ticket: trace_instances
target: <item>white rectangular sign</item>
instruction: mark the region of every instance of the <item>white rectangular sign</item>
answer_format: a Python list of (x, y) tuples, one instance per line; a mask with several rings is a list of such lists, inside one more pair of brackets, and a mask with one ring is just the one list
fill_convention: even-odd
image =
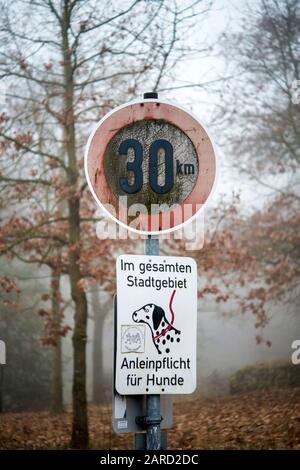
[(195, 262), (192, 258), (155, 256), (121, 255), (117, 261), (117, 314), (116, 369), (116, 389), (121, 395), (140, 394), (183, 394), (192, 393), (196, 387), (196, 344), (197, 322), (197, 267)]

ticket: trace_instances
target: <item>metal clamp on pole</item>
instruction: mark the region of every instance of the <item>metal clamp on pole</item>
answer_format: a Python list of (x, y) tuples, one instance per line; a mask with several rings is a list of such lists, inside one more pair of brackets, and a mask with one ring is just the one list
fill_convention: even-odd
[[(137, 424), (143, 428), (144, 429), (146, 429), (148, 425), (156, 425), (160, 424), (163, 420), (163, 417), (161, 416), (150, 416), (152, 417), (144, 416), (137, 416), (135, 420)], [(152, 396), (154, 395), (150, 395), (150, 397)]]

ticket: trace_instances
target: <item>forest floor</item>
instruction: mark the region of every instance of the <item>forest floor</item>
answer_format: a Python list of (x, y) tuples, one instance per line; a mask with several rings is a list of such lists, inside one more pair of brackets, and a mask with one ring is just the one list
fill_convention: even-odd
[[(257, 391), (249, 393), (203, 399), (188, 398), (184, 399), (179, 399), (174, 407), (174, 428), (168, 432), (168, 449), (300, 449), (300, 388), (265, 391)], [(47, 412), (36, 412), (4, 413), (0, 415), (0, 449), (66, 449), (70, 438), (71, 426), (71, 413), (67, 412), (54, 416)], [(133, 434), (117, 435), (112, 431), (111, 422), (111, 407), (89, 406), (89, 421), (91, 448), (98, 449), (131, 449), (133, 445)]]

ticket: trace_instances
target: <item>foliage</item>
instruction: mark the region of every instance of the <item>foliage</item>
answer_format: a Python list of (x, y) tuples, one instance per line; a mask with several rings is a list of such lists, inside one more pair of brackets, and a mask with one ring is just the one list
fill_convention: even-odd
[(11, 307), (2, 308), (1, 314), (0, 331), (0, 338), (6, 343), (7, 353), (7, 364), (3, 366), (3, 407), (4, 411), (9, 410), (39, 409), (48, 407), (50, 396), (50, 378), (51, 358), (49, 348), (44, 348), (40, 342), (41, 326), (41, 319), (30, 309), (23, 309)]
[[(229, 294), (237, 298), (237, 287), (241, 294), (238, 300), (242, 312), (249, 311), (255, 316), (255, 326), (260, 329), (269, 322), (269, 311), (276, 302), (299, 304), (300, 253), (299, 249), (300, 215), (300, 104), (296, 101), (295, 85), (299, 85), (300, 69), (300, 5), (298, 0), (260, 0), (246, 6), (238, 29), (225, 33), (220, 48), (227, 60), (229, 72), (233, 76), (226, 93), (222, 92), (223, 104), (223, 123), (222, 132), (226, 155), (242, 177), (242, 182), (246, 182), (248, 178), (255, 184), (243, 212), (240, 204), (235, 204), (229, 218), (224, 218), (219, 226), (219, 233), (213, 234), (206, 247), (208, 255), (203, 262), (199, 259), (214, 282), (205, 287), (207, 292), (216, 293), (220, 301), (227, 299)], [(224, 282), (220, 293), (216, 279), (221, 277)], [(257, 334), (257, 343), (265, 341), (262, 335)], [(209, 263), (218, 267), (214, 272)]]
[[(174, 427), (168, 431), (168, 449), (296, 449), (300, 450), (300, 388), (290, 390), (286, 389), (273, 391), (259, 391), (246, 394), (202, 400), (196, 400), (192, 397), (178, 402), (174, 405)], [(8, 413), (1, 416), (0, 443), (0, 449), (62, 449), (69, 448), (69, 434), (71, 427), (71, 413), (64, 413), (58, 417), (45, 412), (37, 413)], [(89, 407), (89, 415), (91, 442), (91, 447), (95, 449), (133, 449), (133, 434), (116, 434), (112, 431), (111, 422), (111, 409), (107, 407), (94, 407)]]
[[(0, 253), (10, 258), (15, 257), (28, 264), (45, 264), (59, 275), (68, 273), (74, 309), (73, 345), (74, 349), (73, 400), (74, 423), (72, 431), (74, 445), (86, 446), (88, 442), (88, 428), (86, 404), (86, 351), (88, 310), (86, 288), (89, 282), (99, 282), (110, 290), (113, 268), (113, 244), (106, 240), (99, 241), (95, 235), (96, 207), (88, 190), (83, 169), (84, 146), (91, 129), (91, 123), (97, 121), (116, 105), (142, 94), (145, 85), (157, 91), (166, 74), (170, 76), (177, 61), (188, 54), (190, 48), (186, 46), (186, 41), (199, 26), (197, 21), (210, 8), (210, 2), (200, 0), (181, 6), (175, 2), (151, 2), (143, 0), (123, 1), (59, 1), (35, 2), (28, 1), (2, 2), (0, 66), (0, 78), (5, 79), (7, 108), (0, 116), (1, 195), (0, 204), (5, 211), (0, 227)], [(49, 324), (50, 314), (43, 310), (47, 332), (61, 331)], [(202, 54), (204, 49), (193, 48), (192, 54)]]
[(257, 364), (244, 367), (233, 374), (230, 378), (230, 389), (231, 393), (248, 392), (252, 390), (263, 389), (267, 389), (289, 387), (300, 387), (300, 368), (288, 362), (280, 361), (275, 362)]

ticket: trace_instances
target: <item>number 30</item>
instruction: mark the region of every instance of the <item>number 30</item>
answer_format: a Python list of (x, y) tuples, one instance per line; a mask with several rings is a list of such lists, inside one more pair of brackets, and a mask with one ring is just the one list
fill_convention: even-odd
[[(152, 190), (159, 194), (164, 194), (172, 190), (174, 182), (173, 155), (173, 147), (169, 141), (162, 139), (158, 139), (151, 144), (149, 151), (149, 183)], [(127, 162), (126, 169), (134, 173), (134, 180), (133, 184), (129, 184), (126, 177), (119, 177), (119, 183), (122, 190), (127, 193), (132, 194), (139, 192), (142, 188), (143, 184), (143, 173), (142, 169), (143, 155), (143, 148), (140, 142), (134, 139), (126, 139), (119, 145), (119, 152), (120, 156), (126, 156), (130, 147), (134, 150), (134, 160), (131, 162)], [(163, 186), (158, 184), (158, 151), (161, 147), (165, 150), (165, 181)]]

